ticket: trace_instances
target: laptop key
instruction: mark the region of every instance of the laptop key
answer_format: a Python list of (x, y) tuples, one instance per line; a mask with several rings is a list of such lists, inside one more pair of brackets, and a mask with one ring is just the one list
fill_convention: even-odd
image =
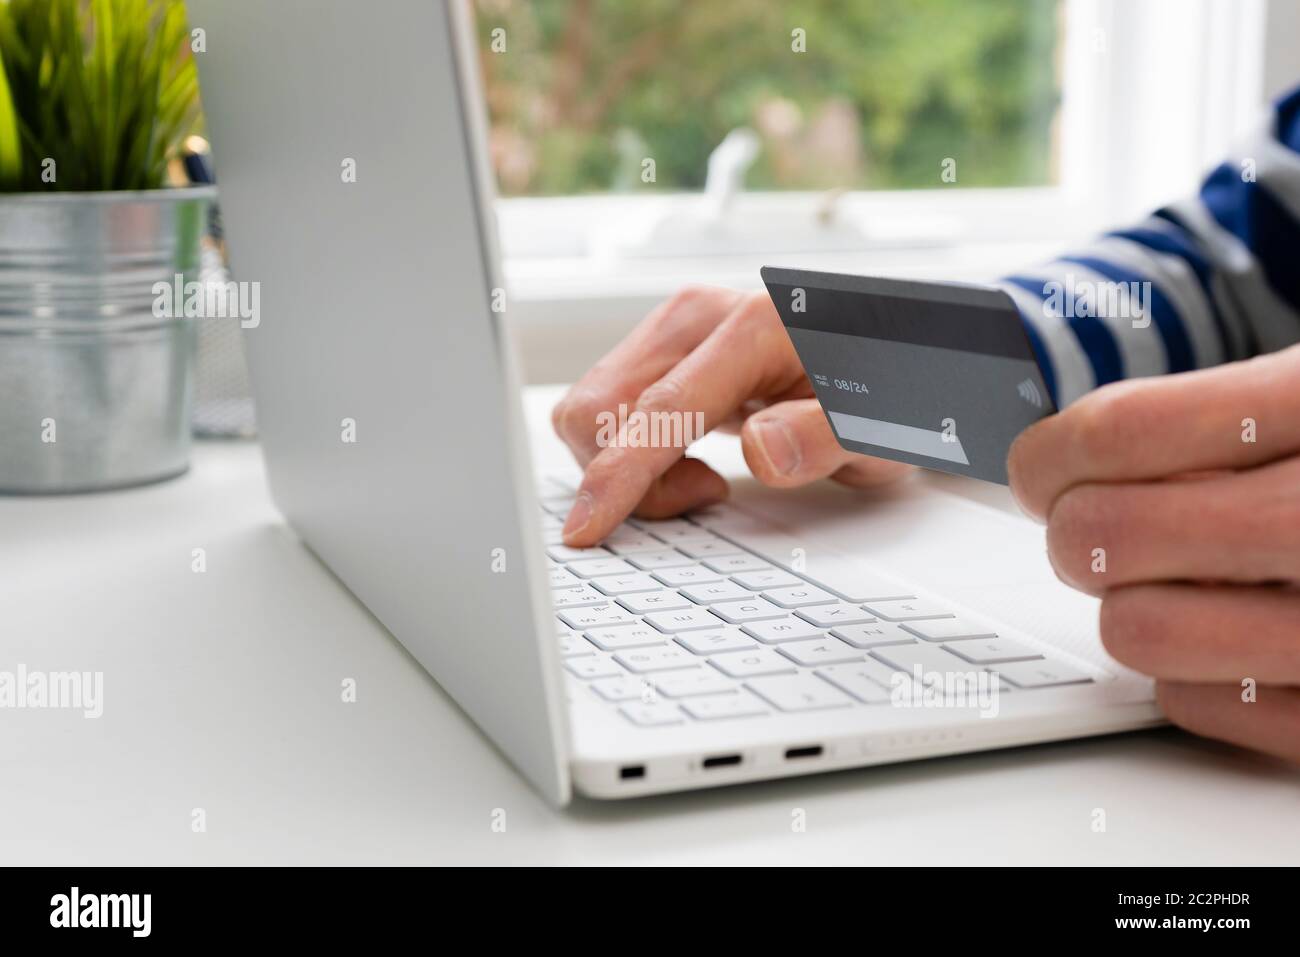
[(837, 601), (835, 596), (815, 586), (804, 584), (797, 586), (769, 590), (762, 593), (768, 600), (784, 608), (794, 609), (808, 606), (833, 603)]
[(558, 616), (567, 625), (575, 630), (581, 631), (611, 625), (636, 622), (636, 616), (622, 607), (606, 600), (606, 603), (582, 608), (570, 608), (559, 612)]
[(735, 624), (740, 624), (767, 619), (785, 618), (787, 614), (784, 610), (760, 597), (752, 597), (747, 600), (720, 603), (710, 606), (712, 612), (728, 622)]
[(735, 693), (740, 687), (730, 679), (714, 671), (700, 669), (692, 671), (669, 672), (653, 679), (653, 685), (662, 694), (671, 698), (685, 698), (694, 696)]
[(619, 652), (614, 656), (616, 661), (633, 673), (640, 674), (683, 668), (698, 668), (700, 659), (683, 649), (673, 645), (667, 645), (659, 648), (646, 648)]
[(713, 631), (695, 631), (683, 633), (675, 638), (676, 642), (697, 655), (707, 655), (715, 653), (749, 649), (757, 647), (756, 641), (732, 628), (721, 628)]
[(1004, 638), (992, 638), (956, 642), (952, 646), (944, 645), (945, 649), (972, 663), (983, 664), (995, 664), (1042, 659), (1043, 657), (1037, 650), (1027, 645)]
[(913, 676), (917, 667), (921, 668), (923, 676), (935, 673), (942, 675), (973, 674), (983, 669), (959, 658), (941, 646), (919, 643), (911, 645), (897, 645), (880, 648), (870, 652), (871, 656), (898, 670)]
[(811, 667), (859, 661), (863, 659), (865, 653), (829, 636), (816, 639), (796, 642), (779, 646), (778, 651), (799, 665)]
[(552, 567), (548, 570), (549, 578), (549, 584), (551, 588), (570, 588), (580, 586), (582, 581), (562, 567)]
[(553, 607), (558, 609), (565, 608), (573, 608), (607, 603), (609, 599), (586, 583), (581, 583), (570, 587), (553, 589), (551, 593)]
[(695, 564), (693, 560), (673, 549), (662, 548), (654, 552), (639, 552), (627, 555), (626, 560), (640, 570), (651, 571)]
[(652, 534), (657, 528), (661, 530), (686, 528), (695, 529), (700, 527), (682, 518), (658, 519), (640, 518), (636, 516), (630, 516), (625, 523)]
[(605, 558), (594, 558), (569, 562), (566, 567), (572, 573), (580, 578), (587, 579), (607, 575), (620, 575), (633, 573), (636, 569), (623, 559), (609, 557)]
[(964, 618), (956, 617), (906, 622), (901, 627), (906, 631), (927, 641), (938, 642), (960, 639), (981, 638), (997, 638), (996, 632), (985, 624)]
[(682, 542), (677, 545), (678, 549), (692, 558), (701, 559), (712, 556), (744, 553), (741, 549), (722, 539), (714, 539), (706, 541), (692, 541)]
[(829, 683), (809, 674), (756, 678), (746, 681), (747, 687), (781, 711), (796, 712), (847, 707), (853, 703), (853, 699)]
[(795, 666), (787, 659), (768, 649), (759, 648), (750, 651), (721, 654), (709, 659), (709, 663), (731, 677), (739, 678), (792, 673), (796, 672)]
[(705, 529), (681, 519), (657, 520), (644, 520), (632, 519), (641, 529), (663, 542), (674, 545), (681, 543), (707, 541), (715, 540), (717, 536)]
[(811, 623), (789, 616), (777, 620), (753, 622), (742, 627), (745, 633), (767, 644), (778, 644), (782, 642), (803, 640), (820, 637), (823, 632)]
[(1018, 688), (1039, 688), (1091, 682), (1093, 679), (1085, 673), (1073, 667), (1061, 663), (1045, 661), (1027, 661), (1001, 664), (989, 669), (997, 674)]
[(605, 546), (612, 552), (620, 557), (629, 558), (634, 555), (645, 553), (657, 552), (663, 549), (663, 543), (648, 537), (641, 541), (633, 541), (616, 543), (606, 542)]
[(857, 648), (866, 649), (894, 644), (911, 644), (916, 642), (916, 637), (904, 631), (898, 624), (883, 622), (836, 626), (830, 633)]
[(803, 580), (788, 572), (778, 569), (767, 571), (754, 571), (737, 574), (732, 577), (733, 581), (752, 591), (763, 591), (771, 589), (802, 585)]
[(717, 537), (707, 530), (689, 523), (684, 523), (682, 527), (662, 528), (649, 528), (650, 533), (665, 543), (678, 547), (685, 545), (716, 541)]
[(801, 608), (795, 613), (801, 618), (819, 627), (830, 628), (835, 626), (874, 622), (877, 620), (855, 605), (837, 601), (833, 604), (812, 606)]
[(591, 581), (592, 586), (601, 593), (610, 596), (615, 596), (632, 593), (656, 591), (662, 590), (662, 585), (644, 573), (633, 573), (628, 575), (622, 575), (602, 576)]
[(684, 718), (679, 709), (674, 705), (662, 702), (652, 702), (650, 703), (631, 703), (622, 706), (619, 710), (627, 719), (640, 726), (658, 726), (684, 723)]
[(602, 558), (608, 558), (612, 555), (608, 550), (600, 546), (582, 547), (573, 547), (561, 545), (551, 545), (546, 550), (548, 556), (558, 561), (567, 562), (583, 559)]
[(598, 678), (621, 676), (625, 673), (615, 662), (604, 656), (584, 656), (566, 659), (565, 666), (571, 673), (577, 677), (588, 680)]
[[(830, 682), (859, 701), (868, 704), (882, 704), (891, 702), (892, 690), (888, 684), (882, 684), (877, 678), (878, 672), (868, 665), (860, 663), (834, 665), (817, 670), (816, 675)], [(872, 662), (871, 665), (879, 666), (879, 662)]]
[(736, 555), (715, 556), (704, 560), (704, 564), (712, 570), (729, 575), (744, 572), (769, 571), (774, 570), (773, 566), (767, 562), (750, 554), (734, 554)]
[(739, 600), (753, 598), (752, 593), (733, 582), (727, 581), (720, 581), (683, 588), (681, 593), (695, 603), (703, 605), (710, 605), (726, 601)]
[(742, 691), (720, 696), (690, 698), (684, 701), (680, 707), (697, 720), (715, 720), (768, 715), (770, 711), (765, 705), (749, 693)]
[(558, 640), (561, 656), (565, 658), (595, 654), (595, 649), (590, 642), (572, 632), (559, 636)]
[(654, 699), (656, 691), (645, 679), (624, 675), (623, 676), (594, 680), (589, 686), (594, 692), (607, 701), (613, 702), (636, 701), (651, 703)]
[(906, 621), (931, 618), (953, 618), (952, 612), (936, 603), (925, 599), (908, 598), (885, 601), (868, 602), (863, 605), (864, 610), (886, 621)]
[(629, 610), (639, 614), (644, 614), (692, 607), (692, 602), (674, 591), (661, 590), (659, 591), (625, 595), (618, 599), (619, 603)]
[[(993, 669), (972, 664), (946, 652), (939, 646), (917, 643), (910, 646), (891, 646), (871, 652), (867, 663), (891, 670), (895, 679), (906, 684), (910, 688), (916, 675), (915, 668), (920, 666), (922, 682), (932, 681), (936, 676), (942, 680), (942, 687), (951, 689), (953, 695), (963, 688), (967, 696), (980, 693), (979, 684), (982, 672), (991, 674), (987, 681), (994, 677)], [(998, 693), (1009, 693), (1014, 687), (998, 677)], [(886, 656), (896, 653), (892, 659), (887, 661)]]
[(629, 526), (621, 526), (613, 531), (601, 544), (614, 553), (620, 555), (627, 555), (642, 552), (650, 552), (662, 550), (663, 544), (651, 536)]
[(666, 636), (649, 626), (638, 623), (588, 630), (585, 634), (587, 641), (594, 644), (604, 651), (615, 651), (624, 649), (660, 645), (667, 641)]
[[(860, 604), (873, 600), (893, 599), (911, 597), (908, 589), (893, 581), (873, 575), (833, 555), (812, 551), (804, 556), (799, 571), (802, 579), (834, 594), (846, 602)], [(788, 551), (753, 547), (753, 542), (746, 542), (751, 553), (789, 570), (786, 566), (791, 560)]]
[(835, 666), (820, 670), (827, 671), (832, 671), (842, 668), (852, 668), (864, 677), (875, 682), (891, 692), (896, 687), (911, 688), (911, 680), (908, 673), (897, 669), (889, 664), (868, 656), (864, 659), (855, 663)]
[(703, 584), (722, 581), (722, 576), (702, 565), (692, 565), (670, 568), (665, 568), (654, 573), (652, 577), (670, 587), (678, 587)]
[(717, 629), (721, 623), (720, 619), (703, 608), (694, 606), (677, 610), (652, 613), (645, 616), (645, 620), (658, 630), (668, 633), (675, 633), (700, 629)]

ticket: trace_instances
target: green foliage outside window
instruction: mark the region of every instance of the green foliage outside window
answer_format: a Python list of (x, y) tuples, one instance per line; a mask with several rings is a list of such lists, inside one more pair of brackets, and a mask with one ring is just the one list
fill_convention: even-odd
[[(743, 126), (757, 131), (763, 146), (746, 184), (755, 189), (896, 189), (936, 187), (945, 158), (957, 160), (957, 186), (1030, 186), (1055, 181), (1052, 131), (1059, 100), (1056, 57), (1060, 27), (1056, 0), (486, 0), (477, 0), (478, 36), (492, 122), (492, 159), (504, 195), (550, 195), (633, 189), (700, 189), (709, 154), (730, 129)], [(642, 183), (641, 164), (646, 156), (655, 159), (655, 183)]]

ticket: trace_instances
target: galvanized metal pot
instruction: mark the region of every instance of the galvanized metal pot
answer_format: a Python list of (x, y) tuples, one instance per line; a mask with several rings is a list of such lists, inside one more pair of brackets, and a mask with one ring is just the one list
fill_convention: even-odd
[(86, 491), (133, 485), (177, 475), (188, 468), (193, 361), (197, 320), (155, 315), (155, 284), (198, 279), (200, 240), (215, 189), (205, 187), (135, 192), (0, 194), (0, 493), (38, 493)]

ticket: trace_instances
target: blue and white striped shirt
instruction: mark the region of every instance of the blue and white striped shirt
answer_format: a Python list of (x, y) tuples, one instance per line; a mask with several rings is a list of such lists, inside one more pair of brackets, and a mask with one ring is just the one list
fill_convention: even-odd
[[(1228, 158), (1206, 178), (1197, 196), (1160, 209), (1136, 226), (1107, 233), (1088, 247), (1008, 277), (999, 283), (1016, 301), (1048, 386), (1061, 409), (1093, 388), (1118, 379), (1184, 371), (1280, 349), (1300, 341), (1300, 87), (1278, 101), (1265, 127), (1240, 154)], [(1098, 294), (1084, 308), (1058, 294), (1077, 285), (1085, 292), (1105, 287), (1147, 290), (1135, 304)]]

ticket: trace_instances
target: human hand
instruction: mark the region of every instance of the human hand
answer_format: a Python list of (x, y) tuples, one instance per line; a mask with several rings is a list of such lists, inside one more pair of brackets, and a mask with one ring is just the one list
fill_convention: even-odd
[(1300, 346), (1282, 352), (1208, 370), (1107, 385), (1024, 432), (1013, 445), (1008, 463), (1012, 490), (1026, 511), (1047, 525), (1048, 555), (1059, 577), (1070, 586), (1101, 597), (1100, 631), (1105, 648), (1120, 662), (1156, 678), (1159, 705), (1171, 721), (1191, 731), (1300, 762), (1300, 462)]
[(718, 288), (689, 288), (657, 307), (615, 348), (585, 375), (553, 410), (553, 425), (585, 471), (575, 504), (564, 527), (564, 542), (575, 547), (596, 544), (631, 513), (648, 518), (667, 517), (726, 498), (727, 482), (701, 461), (686, 457), (683, 444), (634, 445), (616, 437), (612, 443), (603, 425), (625, 404), (630, 413), (680, 413), (690, 422), (701, 419), (705, 431), (720, 427), (739, 431), (745, 460), (758, 481), (773, 487), (794, 487), (828, 476), (853, 487), (880, 484), (908, 471), (908, 466), (846, 452), (837, 444), (772, 303), (765, 293), (745, 294)]

